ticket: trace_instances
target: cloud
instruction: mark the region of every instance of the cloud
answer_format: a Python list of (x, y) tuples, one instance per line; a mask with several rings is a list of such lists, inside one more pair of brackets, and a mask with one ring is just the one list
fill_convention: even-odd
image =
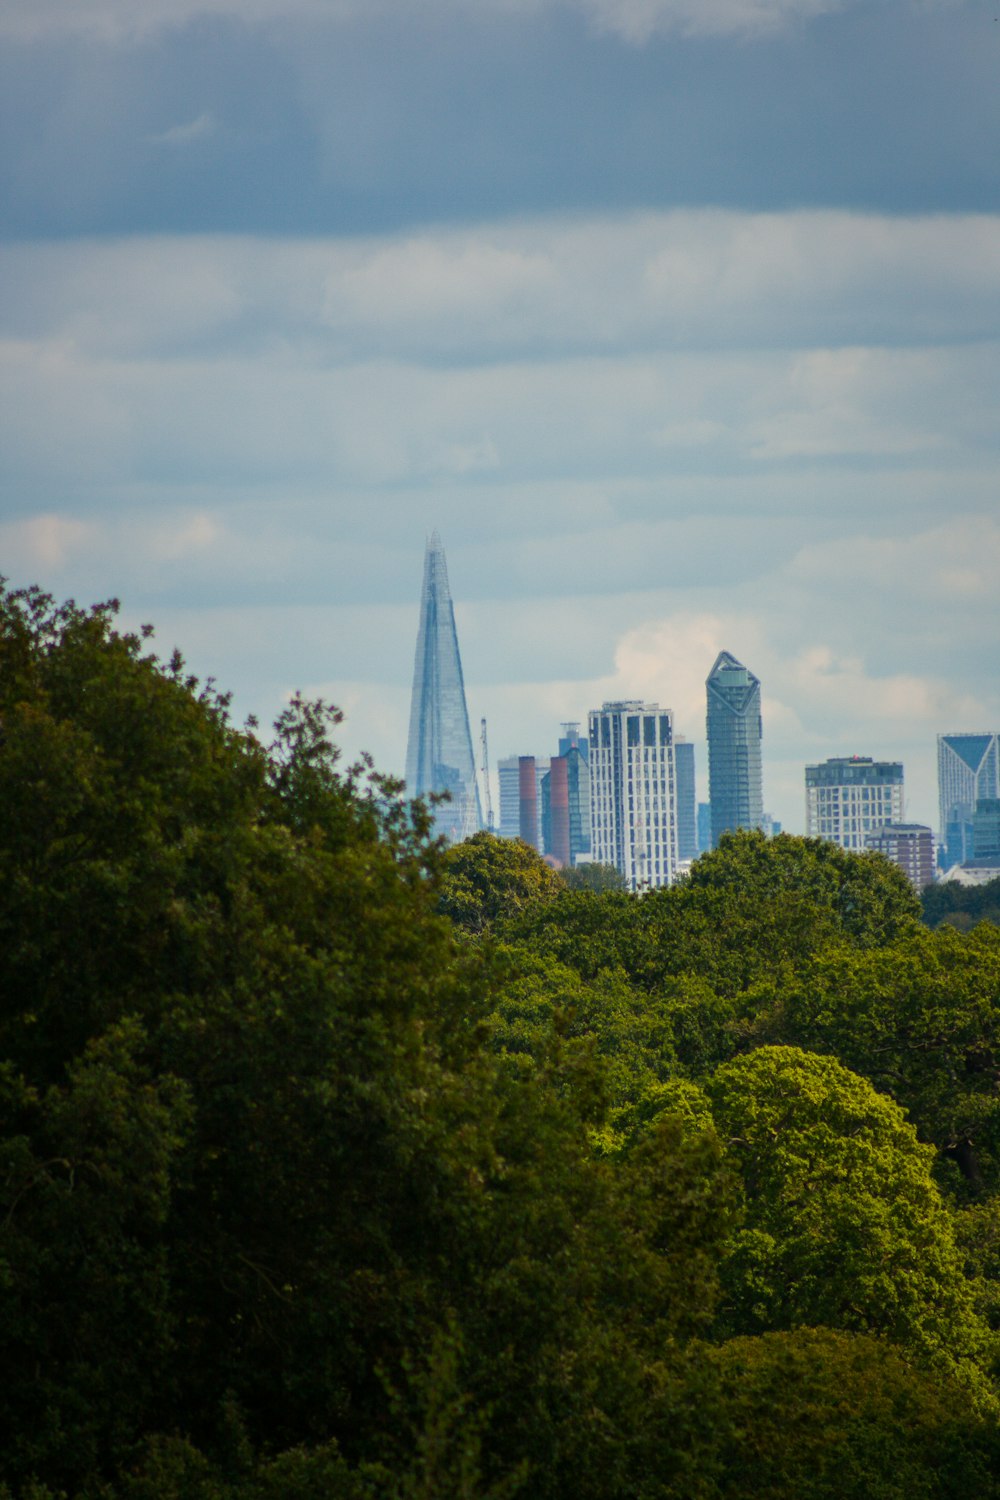
[[(537, 218), (373, 237), (290, 240), (237, 236), (191, 236), (9, 245), (0, 250), (0, 318), (11, 334), (70, 338), (94, 353), (172, 353), (204, 347), (239, 353), (269, 343), (330, 364), (371, 357), (481, 363), (502, 359), (700, 348), (837, 348), (976, 342), (1000, 338), (1000, 215), (896, 217), (829, 210), (762, 214), (712, 209), (634, 215)], [(816, 363), (800, 370), (800, 379), (818, 387), (825, 374)]]
[[(132, 0), (9, 0), (0, 13), (0, 33), (28, 40), (71, 32), (89, 34), (117, 41), (141, 38), (155, 31), (182, 26), (199, 17), (235, 16), (249, 26), (299, 18), (335, 26), (365, 16), (395, 14), (407, 7), (406, 0), (144, 0), (140, 6)], [(754, 36), (809, 22), (824, 13), (860, 4), (860, 0), (424, 0), (425, 5), (453, 22), (466, 15), (488, 11), (525, 16), (558, 8), (574, 10), (595, 27), (637, 45), (655, 36), (674, 33), (691, 36)]]
[(634, 43), (644, 43), (657, 34), (676, 32), (690, 36), (754, 35), (773, 32), (790, 25), (805, 23), (827, 12), (842, 9), (849, 0), (584, 0), (585, 7), (602, 29), (617, 34)]
[(39, 574), (51, 575), (62, 569), (71, 558), (79, 553), (93, 535), (93, 527), (75, 518), (49, 513), (14, 522), (0, 522), (0, 554), (4, 559), (4, 569), (8, 577), (20, 576), (21, 581)]
[(156, 556), (168, 562), (185, 560), (214, 548), (225, 536), (224, 530), (215, 518), (205, 513), (197, 513), (157, 532), (153, 548)]
[(211, 112), (205, 111), (189, 122), (176, 125), (156, 134), (147, 135), (145, 139), (151, 144), (173, 146), (185, 146), (215, 134), (217, 130), (217, 122)]

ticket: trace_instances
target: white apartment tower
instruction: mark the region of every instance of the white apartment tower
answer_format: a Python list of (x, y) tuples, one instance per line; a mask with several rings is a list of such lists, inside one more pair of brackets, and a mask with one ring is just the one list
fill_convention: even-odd
[(825, 763), (806, 767), (806, 835), (826, 839), (852, 852), (865, 852), (866, 836), (889, 824), (902, 824), (904, 820), (904, 789), (903, 768), (900, 763), (876, 762), (868, 757), (829, 758)]
[(589, 714), (591, 813), (591, 859), (617, 867), (633, 892), (669, 885), (675, 877), (678, 861), (674, 740), (671, 711), (637, 701), (608, 702)]

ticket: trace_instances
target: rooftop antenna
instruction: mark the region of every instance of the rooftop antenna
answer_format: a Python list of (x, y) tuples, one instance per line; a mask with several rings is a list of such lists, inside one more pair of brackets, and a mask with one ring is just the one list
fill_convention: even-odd
[(492, 833), (494, 829), (494, 819), (489, 776), (487, 729), (487, 721), (484, 716), (481, 720), (481, 733), (480, 737), (481, 749), (481, 763), (480, 768), (483, 780), (484, 790), (484, 802), (487, 830)]

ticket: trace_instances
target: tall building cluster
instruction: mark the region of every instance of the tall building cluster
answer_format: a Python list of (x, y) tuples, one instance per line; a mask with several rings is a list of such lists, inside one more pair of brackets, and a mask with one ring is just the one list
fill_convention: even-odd
[[(578, 722), (563, 723), (556, 754), (509, 754), (498, 759), (499, 837), (523, 839), (558, 868), (593, 862), (615, 866), (632, 891), (672, 884), (698, 854), (716, 846), (726, 831), (754, 827), (772, 836), (781, 829), (764, 811), (762, 779), (763, 724), (760, 679), (729, 651), (720, 651), (706, 678), (707, 803), (697, 801), (695, 745), (676, 729), (672, 709), (638, 700), (609, 701), (588, 711), (586, 735)], [(947, 733), (938, 736), (939, 830), (936, 852), (933, 829), (906, 822), (903, 765), (864, 756), (835, 757), (805, 767), (806, 833), (858, 854), (874, 850), (897, 862), (918, 890), (933, 880), (936, 867), (969, 881), (1000, 873), (1000, 734)], [(479, 775), (488, 790), (485, 721), (480, 765), (475, 761), (444, 550), (436, 531), (426, 545), (405, 777), (412, 796), (445, 795), (435, 809), (436, 830), (454, 843), (483, 827)]]

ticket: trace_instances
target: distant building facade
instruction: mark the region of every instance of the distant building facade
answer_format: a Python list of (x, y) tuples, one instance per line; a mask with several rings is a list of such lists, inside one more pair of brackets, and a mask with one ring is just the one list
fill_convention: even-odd
[(427, 543), (415, 659), (406, 763), (406, 785), (413, 798), (446, 791), (451, 799), (438, 807), (435, 816), (435, 829), (453, 842), (467, 838), (482, 828), (482, 813), (465, 696), (464, 682), (444, 551), (436, 530)]
[(865, 852), (867, 835), (891, 823), (902, 824), (904, 816), (904, 778), (902, 765), (897, 762), (877, 762), (869, 757), (834, 757), (823, 763), (805, 767), (806, 801), (806, 836), (826, 839), (851, 852)]
[(676, 735), (674, 745), (676, 788), (676, 811), (678, 859), (683, 862), (689, 862), (698, 856), (699, 849), (698, 836), (694, 745), (681, 735)]
[(591, 858), (618, 868), (630, 890), (644, 890), (671, 884), (677, 869), (676, 772), (672, 714), (658, 705), (631, 701), (607, 702), (589, 715), (591, 806)]
[(963, 863), (973, 858), (973, 822), (977, 803), (982, 800), (1000, 798), (1000, 736), (997, 732), (944, 733), (938, 736), (938, 766), (940, 863), (945, 867)]
[(935, 841), (932, 829), (925, 825), (888, 823), (864, 836), (866, 849), (881, 853), (900, 867), (918, 893), (935, 880)]
[(540, 778), (542, 849), (545, 854), (554, 858), (560, 866), (574, 866), (580, 858), (589, 859), (591, 850), (589, 761), (585, 749), (587, 741), (567, 744), (565, 738), (560, 740), (560, 755), (551, 759), (548, 771)]
[(519, 838), (519, 789), (518, 756), (500, 757), (497, 763), (497, 772), (499, 787), (499, 820), (497, 830), (499, 836), (505, 838)]
[(699, 854), (707, 852), (711, 849), (711, 811), (709, 803), (700, 801), (697, 805), (697, 837)]
[(972, 821), (972, 858), (976, 863), (987, 862), (1000, 864), (1000, 798), (981, 798), (977, 800)]
[(761, 743), (762, 739), (761, 694), (759, 679), (727, 651), (722, 651), (717, 658), (706, 681), (709, 796), (712, 848), (716, 847), (722, 834), (728, 830), (761, 827), (763, 817)]
[(549, 767), (549, 760), (543, 757), (514, 755), (500, 758), (497, 763), (500, 800), (500, 818), (497, 834), (505, 838), (522, 838), (540, 852), (543, 848), (541, 820), (542, 804), (541, 782)]

